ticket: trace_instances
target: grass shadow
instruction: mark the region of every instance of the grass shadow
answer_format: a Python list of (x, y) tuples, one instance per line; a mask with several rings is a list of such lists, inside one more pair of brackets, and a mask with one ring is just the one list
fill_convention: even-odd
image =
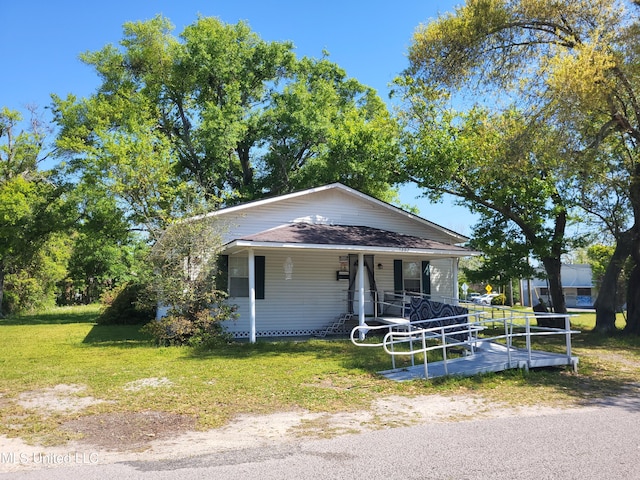
[(259, 356), (279, 356), (312, 355), (319, 359), (332, 357), (346, 353), (350, 348), (351, 343), (341, 340), (328, 340), (307, 339), (303, 340), (258, 341), (254, 343), (242, 342), (234, 342), (222, 344), (207, 348), (191, 348), (187, 357), (197, 360), (202, 360), (212, 358), (247, 358)]
[[(237, 342), (218, 346), (210, 349), (200, 348), (189, 349), (185, 355), (186, 359), (199, 360), (205, 360), (213, 358), (230, 359), (237, 359), (279, 357), (290, 357), (294, 362), (296, 357), (305, 358), (312, 358), (319, 362), (328, 359), (339, 359), (340, 364), (347, 370), (356, 370), (378, 376), (377, 372), (393, 368), (390, 356), (386, 354), (382, 348), (363, 348), (353, 345), (348, 338), (336, 338), (328, 339), (308, 338), (303, 340), (259, 340), (255, 343)], [(411, 362), (410, 358), (399, 356), (396, 360), (396, 366), (400, 367), (409, 366)], [(421, 361), (422, 357), (418, 356), (416, 361)], [(385, 378), (379, 375), (380, 380)]]
[(11, 316), (4, 318), (0, 318), (0, 326), (5, 325), (58, 325), (80, 323), (95, 323), (99, 315), (99, 310), (97, 306), (87, 306), (85, 307), (60, 307), (52, 309), (48, 311), (31, 314), (26, 314)]
[(141, 325), (94, 325), (81, 343), (94, 346), (105, 346), (125, 348), (144, 347), (148, 347), (152, 345), (151, 339), (148, 335), (141, 332)]

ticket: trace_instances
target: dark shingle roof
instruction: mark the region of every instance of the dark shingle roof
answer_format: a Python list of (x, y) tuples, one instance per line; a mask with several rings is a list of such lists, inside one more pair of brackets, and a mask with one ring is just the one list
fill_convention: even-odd
[(445, 250), (449, 251), (456, 250), (463, 252), (469, 249), (458, 246), (384, 230), (363, 226), (323, 225), (301, 223), (292, 224), (244, 237), (240, 240), (255, 242), (292, 243), (323, 245), (344, 245), (374, 247)]

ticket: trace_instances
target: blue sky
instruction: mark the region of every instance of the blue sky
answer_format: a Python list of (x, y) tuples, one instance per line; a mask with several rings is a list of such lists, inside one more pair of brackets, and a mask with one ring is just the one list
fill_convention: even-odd
[[(122, 37), (122, 25), (128, 21), (147, 20), (160, 13), (172, 21), (177, 35), (200, 15), (217, 17), (228, 24), (244, 20), (263, 39), (269, 41), (292, 40), (299, 56), (320, 57), (326, 49), (331, 59), (359, 81), (376, 89), (383, 99), (387, 99), (389, 82), (407, 66), (406, 55), (413, 33), (418, 25), (453, 9), (461, 0), (342, 1), (329, 0), (308, 2), (304, 0), (269, 1), (263, 0), (138, 0), (101, 2), (36, 0), (32, 1), (0, 0), (2, 27), (0, 31), (0, 64), (3, 72), (0, 76), (0, 105), (22, 111), (29, 104), (45, 107), (50, 103), (50, 94), (89, 96), (100, 84), (94, 72), (78, 60), (80, 52), (97, 50), (110, 43), (117, 44)], [(434, 205), (418, 197), (420, 193), (416, 188), (408, 187), (401, 190), (402, 202), (418, 206), (422, 216), (443, 226), (468, 235), (475, 218), (463, 208), (453, 206), (450, 201)]]

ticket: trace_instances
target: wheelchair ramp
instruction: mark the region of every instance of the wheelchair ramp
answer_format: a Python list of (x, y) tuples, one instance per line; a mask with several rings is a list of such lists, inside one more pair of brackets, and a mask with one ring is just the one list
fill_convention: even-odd
[[(428, 362), (427, 374), (429, 379), (446, 376), (473, 376), (473, 375), (519, 368), (527, 369), (554, 366), (570, 366), (576, 371), (579, 358), (572, 356), (535, 350), (529, 352), (525, 349), (511, 347), (492, 341), (479, 341), (474, 353), (469, 355), (444, 361)], [(389, 379), (397, 381), (405, 381), (425, 378), (425, 368), (423, 364), (377, 372)]]
[[(515, 311), (509, 316), (501, 319), (485, 318), (483, 312), (470, 313), (415, 321), (393, 322), (380, 321), (381, 325), (359, 325), (351, 331), (351, 340), (354, 345), (366, 348), (382, 348), (391, 358), (392, 368), (378, 373), (392, 380), (403, 381), (421, 378), (428, 379), (450, 375), (467, 376), (518, 368), (525, 369), (555, 366), (570, 366), (577, 372), (578, 358), (571, 353), (571, 336), (580, 332), (571, 330), (569, 315), (562, 315), (565, 321), (565, 328), (540, 327), (531, 323), (536, 321), (535, 315), (526, 313), (518, 315)], [(561, 337), (554, 348), (555, 352), (532, 350), (532, 340), (550, 336)], [(397, 367), (396, 357), (403, 357), (411, 360), (411, 366)], [(432, 351), (442, 360), (438, 361), (428, 360)], [(564, 353), (557, 352), (563, 342)]]

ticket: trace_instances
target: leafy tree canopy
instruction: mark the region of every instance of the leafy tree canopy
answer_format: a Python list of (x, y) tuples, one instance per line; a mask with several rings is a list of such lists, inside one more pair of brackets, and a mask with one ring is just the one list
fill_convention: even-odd
[[(47, 157), (44, 144), (47, 133), (33, 110), (29, 130), (17, 132), (22, 120), (22, 114), (3, 107), (0, 111), (0, 314), (2, 306), (7, 275), (13, 275), (14, 286), (20, 274), (22, 285), (26, 281), (37, 282), (34, 277), (41, 270), (35, 266), (47, 268), (48, 262), (55, 256), (53, 244), (48, 243), (54, 233), (62, 231), (68, 228), (73, 218), (72, 206), (66, 200), (67, 186), (58, 180), (52, 171), (41, 170), (39, 166)], [(51, 254), (47, 256), (44, 251), (47, 245)]]
[(157, 17), (147, 22), (126, 23), (119, 47), (108, 45), (99, 51), (83, 53), (82, 60), (96, 69), (103, 82), (97, 92), (87, 99), (55, 98), (56, 120), (62, 129), (57, 144), (72, 160), (70, 164), (86, 178), (105, 184), (131, 216), (131, 221), (152, 229), (169, 224), (170, 219), (214, 207), (339, 181), (386, 200), (394, 199), (392, 166), (397, 157), (397, 129), (384, 104), (371, 89), (346, 76), (345, 72), (325, 57), (296, 59), (291, 42), (264, 42), (243, 21), (231, 26), (214, 18), (200, 17), (177, 37), (172, 34), (173, 27), (166, 18)]
[[(625, 225), (622, 213), (627, 200), (634, 217), (628, 230), (617, 228), (619, 251), (612, 257), (617, 265), (629, 254), (640, 251), (640, 198), (637, 165), (638, 141), (640, 137), (640, 110), (638, 103), (640, 37), (637, 10), (628, 2), (620, 0), (577, 0), (573, 2), (528, 0), (469, 0), (452, 13), (444, 15), (417, 30), (409, 54), (410, 64), (400, 85), (409, 92), (410, 118), (418, 124), (423, 120), (415, 111), (425, 111), (423, 106), (452, 99), (462, 105), (483, 105), (495, 112), (519, 111), (523, 116), (525, 130), (535, 132), (543, 126), (538, 138), (551, 147), (548, 157), (556, 157), (556, 165), (546, 171), (545, 177), (526, 175), (533, 185), (540, 186), (540, 181), (553, 177), (554, 188), (568, 200), (561, 207), (570, 213), (572, 205), (584, 205), (588, 212), (608, 221), (608, 225)], [(613, 328), (613, 305), (599, 302), (598, 326), (603, 332)], [(540, 196), (554, 209), (560, 207), (547, 187), (540, 187)], [(601, 208), (598, 196), (615, 188), (615, 193), (605, 195), (605, 208)], [(640, 325), (640, 308), (639, 315), (629, 315), (630, 323)], [(613, 269), (606, 283), (614, 282), (619, 270)], [(604, 296), (611, 299), (615, 297), (609, 289), (603, 289)], [(563, 137), (560, 143), (554, 140), (560, 133)], [(521, 149), (522, 157), (530, 150)], [(534, 155), (539, 158), (539, 148)]]

